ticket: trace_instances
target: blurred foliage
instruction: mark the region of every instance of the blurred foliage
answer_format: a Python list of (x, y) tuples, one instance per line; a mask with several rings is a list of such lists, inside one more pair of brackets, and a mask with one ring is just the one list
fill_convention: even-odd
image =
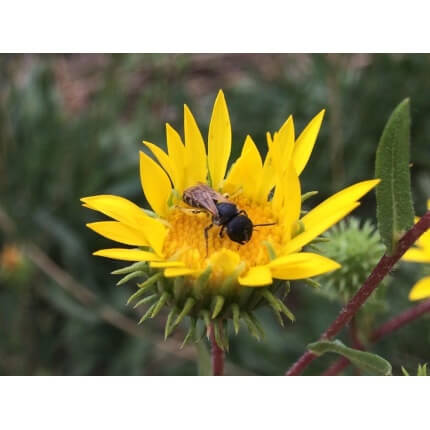
[[(188, 103), (206, 135), (213, 101), (218, 89), (224, 88), (232, 121), (234, 145), (232, 159), (238, 155), (246, 134), (250, 134), (265, 154), (265, 132), (277, 130), (290, 113), (294, 115), (297, 133), (324, 106), (327, 112), (316, 147), (302, 178), (303, 191), (318, 189), (321, 193), (308, 203), (309, 207), (342, 187), (373, 176), (376, 146), (389, 114), (404, 97), (411, 97), (412, 185), (417, 214), (423, 214), (430, 187), (429, 123), (430, 55), (301, 55), (253, 54), (35, 55), (0, 55), (0, 207), (12, 222), (0, 216), (1, 247), (34, 244), (56, 264), (43, 268), (32, 258), (13, 269), (27, 271), (21, 276), (0, 277), (0, 374), (77, 375), (83, 374), (148, 375), (197, 374), (196, 351), (178, 352), (175, 344), (163, 348), (162, 324), (157, 320), (146, 322), (140, 338), (107, 323), (110, 314), (102, 311), (106, 305), (134, 321), (139, 317), (124, 305), (133, 286), (114, 287), (116, 281), (109, 273), (122, 264), (91, 256), (91, 252), (106, 246), (109, 242), (85, 228), (85, 223), (96, 220), (95, 215), (80, 206), (79, 197), (98, 194), (119, 194), (145, 206), (138, 175), (138, 150), (145, 150), (140, 143), (144, 138), (165, 148), (164, 125), (166, 121), (182, 131), (182, 104)], [(267, 335), (265, 341), (258, 343), (244, 331), (232, 339), (228, 371), (237, 374), (282, 374), (298, 357), (308, 343), (315, 341), (341, 308), (302, 283), (294, 283), (288, 303), (298, 320), (282, 330), (266, 309), (260, 311)], [(401, 365), (411, 369), (428, 360), (430, 333), (429, 319), (424, 317), (377, 344), (371, 350), (392, 362), (394, 374), (401, 374)], [(388, 310), (377, 317), (379, 323), (408, 307), (407, 293), (418, 276), (414, 266), (402, 264), (395, 274), (387, 292)], [(69, 275), (98, 299), (90, 306), (59, 285), (70, 281)], [(365, 198), (361, 208), (354, 213), (361, 218), (375, 218), (375, 201), (373, 195)], [(323, 356), (309, 367), (308, 374), (321, 374), (332, 358)]]

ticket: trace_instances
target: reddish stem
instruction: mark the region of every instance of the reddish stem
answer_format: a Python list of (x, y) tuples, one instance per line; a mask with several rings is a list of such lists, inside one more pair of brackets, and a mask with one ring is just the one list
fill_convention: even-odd
[(224, 353), (222, 349), (218, 345), (215, 338), (215, 334), (214, 323), (212, 323), (209, 328), (210, 334), (211, 349), (212, 359), (212, 370), (213, 376), (223, 376), (224, 372)]
[[(382, 325), (373, 332), (370, 337), (370, 343), (375, 343), (383, 337), (417, 319), (427, 312), (430, 312), (430, 300), (428, 300), (410, 308), (398, 315), (394, 317)], [(334, 375), (338, 374), (351, 363), (346, 358), (342, 357), (333, 363), (323, 374), (325, 376)]]
[[(337, 335), (342, 329), (351, 319), (380, 283), (402, 256), (415, 242), (422, 234), (430, 228), (430, 210), (399, 240), (395, 253), (390, 256), (384, 255), (379, 262), (360, 289), (345, 307), (341, 311), (336, 319), (322, 335), (319, 339), (330, 339)], [(286, 373), (287, 376), (293, 376), (301, 374), (303, 370), (318, 356), (307, 350), (299, 359)]]

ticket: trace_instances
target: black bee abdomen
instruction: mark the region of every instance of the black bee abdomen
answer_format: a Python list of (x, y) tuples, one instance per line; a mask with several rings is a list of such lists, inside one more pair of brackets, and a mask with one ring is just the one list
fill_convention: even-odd
[(228, 237), (233, 241), (238, 243), (243, 244), (249, 241), (252, 237), (253, 225), (250, 219), (246, 216), (242, 215), (238, 215), (228, 222), (227, 227), (226, 225)]
[(235, 204), (223, 202), (224, 203), (217, 203), (216, 205), (218, 212), (219, 220), (219, 224), (222, 225), (226, 224), (229, 220), (237, 216), (238, 212), (237, 206)]

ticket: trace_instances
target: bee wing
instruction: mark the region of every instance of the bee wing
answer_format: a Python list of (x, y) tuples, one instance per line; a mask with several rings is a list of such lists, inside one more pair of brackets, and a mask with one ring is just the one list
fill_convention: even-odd
[(220, 195), (209, 187), (203, 184), (199, 184), (199, 185), (191, 187), (184, 191), (183, 200), (190, 206), (206, 210), (214, 216), (217, 217), (218, 215), (218, 211), (216, 206), (216, 202), (220, 200), (218, 197), (222, 195)]

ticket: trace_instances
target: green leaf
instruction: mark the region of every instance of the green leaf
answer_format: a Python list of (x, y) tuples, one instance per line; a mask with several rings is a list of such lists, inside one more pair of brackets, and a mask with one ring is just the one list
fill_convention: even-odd
[(386, 360), (378, 355), (362, 351), (347, 347), (339, 340), (330, 341), (326, 340), (322, 340), (309, 344), (308, 349), (315, 354), (319, 356), (327, 352), (333, 352), (343, 356), (349, 360), (358, 368), (372, 375), (392, 375), (392, 368), (390, 363)]
[(387, 248), (387, 253), (392, 254), (395, 250), (397, 242), (401, 235), (413, 225), (414, 219), (414, 212), (411, 193), (409, 163), (410, 119), (410, 106), (409, 99), (406, 99), (399, 104), (390, 117), (385, 127), (379, 143), (376, 155), (375, 177), (382, 180), (376, 189), (377, 211), (378, 227), (382, 238)]

